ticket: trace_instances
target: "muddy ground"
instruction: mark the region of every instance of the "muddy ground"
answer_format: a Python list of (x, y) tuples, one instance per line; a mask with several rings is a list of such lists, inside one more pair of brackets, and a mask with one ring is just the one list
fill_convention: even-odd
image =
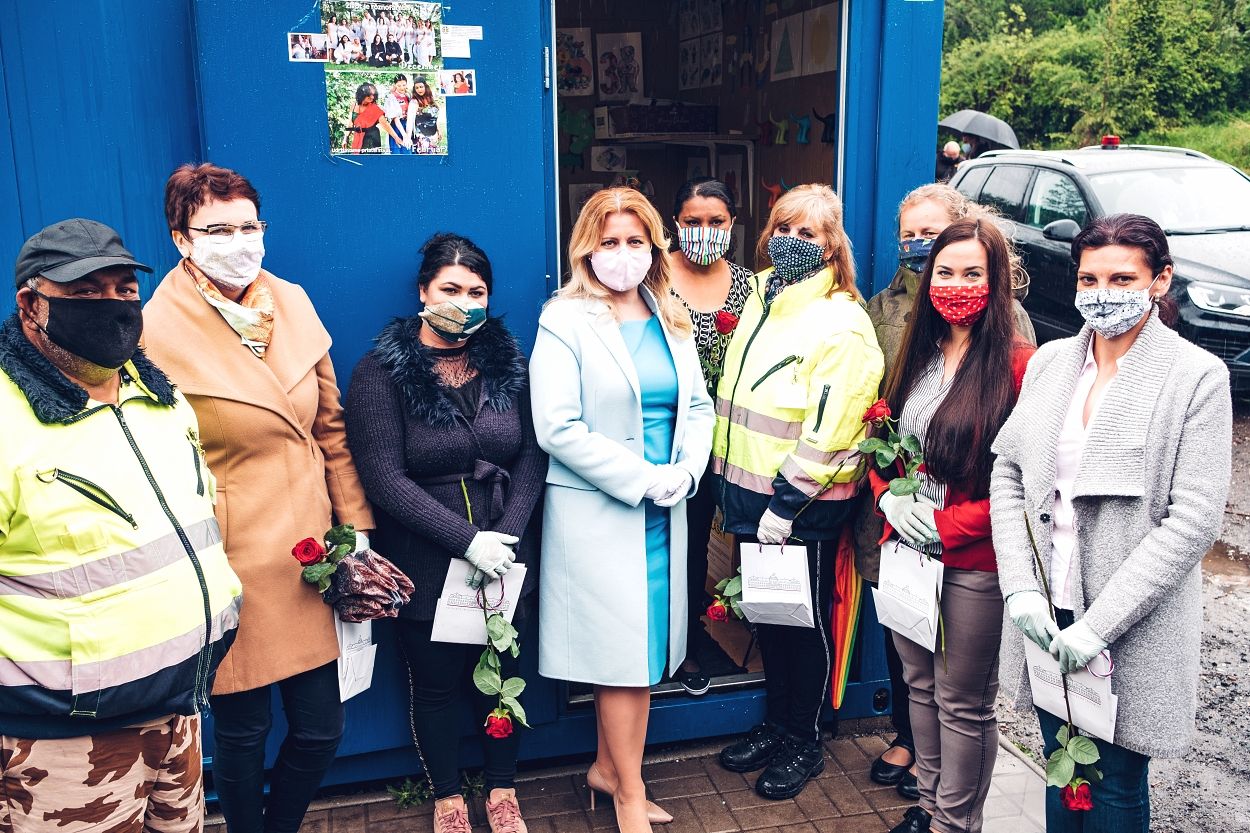
[[(1250, 408), (1240, 408), (1235, 422), (1232, 484), (1222, 537), (1204, 560), (1204, 628), (1202, 644), (1199, 710), (1197, 716), (1198, 737), (1193, 749), (1182, 759), (1151, 761), (1152, 833), (1250, 833)], [(1042, 740), (1034, 717), (1013, 712), (1000, 703), (1000, 724), (1004, 735), (1041, 762)]]

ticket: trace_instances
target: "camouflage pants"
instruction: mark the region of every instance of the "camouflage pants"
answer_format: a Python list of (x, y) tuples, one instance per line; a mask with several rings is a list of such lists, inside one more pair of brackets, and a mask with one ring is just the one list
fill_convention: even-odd
[(67, 739), (24, 739), (0, 735), (0, 833), (141, 833), (186, 833), (203, 829), (204, 806), (199, 716), (173, 716), (114, 731)]

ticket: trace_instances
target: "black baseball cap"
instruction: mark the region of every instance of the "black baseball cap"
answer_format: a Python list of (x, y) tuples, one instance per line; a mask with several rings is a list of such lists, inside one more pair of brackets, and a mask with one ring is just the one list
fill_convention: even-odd
[(128, 266), (149, 273), (153, 272), (152, 268), (137, 261), (129, 250), (124, 247), (118, 233), (110, 227), (96, 221), (76, 218), (49, 225), (28, 239), (19, 251), (15, 269), (16, 285), (18, 289), (31, 278), (41, 276), (58, 283), (71, 282), (99, 269), (115, 266)]

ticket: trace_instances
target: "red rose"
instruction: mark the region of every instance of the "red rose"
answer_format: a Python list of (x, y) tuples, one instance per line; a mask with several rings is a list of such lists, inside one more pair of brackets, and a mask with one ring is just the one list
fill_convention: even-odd
[(888, 402), (884, 399), (879, 399), (865, 412), (862, 418), (862, 422), (871, 423), (876, 426), (882, 425), (886, 419), (890, 418), (892, 415)]
[(708, 606), (706, 612), (709, 618), (714, 621), (723, 622), (728, 621), (728, 617), (729, 612), (728, 608), (722, 599), (718, 597)]
[(722, 310), (715, 313), (714, 319), (716, 331), (722, 335), (726, 335), (730, 333), (735, 329), (739, 322), (739, 317), (726, 311)]
[(486, 734), (491, 737), (500, 739), (505, 738), (511, 735), (513, 731), (512, 720), (506, 709), (495, 709), (488, 715), (485, 725)]
[(321, 560), (325, 556), (326, 551), (322, 544), (313, 538), (309, 537), (301, 541), (292, 548), (292, 554), (302, 565), (307, 566), (314, 564)]
[(1093, 807), (1089, 782), (1082, 781), (1074, 786), (1070, 784), (1062, 788), (1060, 795), (1062, 803), (1065, 809), (1073, 811), (1090, 811)]

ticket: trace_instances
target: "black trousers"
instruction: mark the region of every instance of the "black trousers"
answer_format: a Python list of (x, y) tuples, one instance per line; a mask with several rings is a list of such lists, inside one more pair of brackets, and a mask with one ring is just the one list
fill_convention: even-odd
[(344, 711), (339, 696), (336, 661), (277, 682), (288, 727), (270, 778), (270, 794), (263, 796), (265, 743), (272, 724), (270, 686), (211, 697), (214, 731), (213, 780), (229, 833), (297, 833), (314, 794), (334, 759), (344, 728)]
[(687, 537), (688, 621), (688, 656), (692, 655), (697, 644), (696, 637), (700, 636), (704, 626), (701, 618), (707, 607), (708, 599), (706, 588), (708, 568), (708, 550), (711, 528), (717, 505), (716, 485), (718, 478), (712, 474), (709, 468), (700, 481), (697, 493), (686, 502)]
[[(767, 703), (766, 720), (773, 727), (805, 742), (815, 743), (820, 741), (820, 712), (829, 695), (834, 655), (829, 622), (837, 544), (836, 539), (806, 543), (814, 616), (814, 628), (762, 624), (755, 627), (763, 661)], [(740, 543), (754, 542), (754, 538), (740, 537)]]
[[(492, 738), (484, 734), (484, 722), (488, 713), (498, 705), (497, 698), (483, 695), (472, 682), (472, 674), (484, 646), (431, 641), (432, 623), (399, 618), (397, 623), (400, 647), (409, 669), (411, 684), (411, 719), (415, 742), (436, 800), (459, 794), (461, 786), (459, 744), (466, 703), (482, 739), (484, 754), (484, 785), (486, 790), (514, 787), (520, 725), (514, 721), (514, 732), (506, 738)], [(518, 675), (519, 662), (506, 653), (501, 658), (502, 678)], [(536, 644), (525, 645), (524, 640), (526, 618), (522, 609), (513, 624), (520, 632), (523, 649), (536, 650)]]

